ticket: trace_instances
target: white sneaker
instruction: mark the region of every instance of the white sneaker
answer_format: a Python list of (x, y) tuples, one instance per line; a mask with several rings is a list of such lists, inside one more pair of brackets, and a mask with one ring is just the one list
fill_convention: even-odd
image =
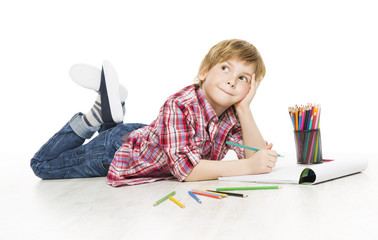
[[(71, 79), (79, 85), (85, 88), (91, 89), (97, 92), (99, 92), (101, 80), (101, 69), (98, 68), (87, 64), (75, 64), (70, 68), (69, 73)], [(123, 85), (119, 84), (119, 95), (121, 103), (125, 101), (128, 95), (128, 91), (127, 90)], [(107, 60), (103, 62), (107, 62), (110, 64)]]
[(101, 98), (101, 117), (104, 123), (110, 123), (114, 122), (117, 123), (123, 121), (123, 112), (122, 105), (120, 100), (119, 91), (119, 85), (118, 76), (113, 66), (107, 61), (103, 61), (99, 91), (99, 94)]

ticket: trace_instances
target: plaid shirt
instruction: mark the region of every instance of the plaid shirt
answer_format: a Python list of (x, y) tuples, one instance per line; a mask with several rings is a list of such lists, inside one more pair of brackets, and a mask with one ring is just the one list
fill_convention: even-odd
[(239, 158), (244, 158), (244, 151), (238, 147), (230, 146), (224, 142), (230, 141), (242, 144), (242, 136), (240, 123), (238, 120), (233, 107), (228, 108), (218, 119), (215, 112), (205, 98), (201, 89), (196, 89), (194, 85), (190, 85), (173, 95), (169, 97), (161, 108), (157, 119), (148, 126), (133, 131), (128, 138), (115, 154), (107, 176), (107, 183), (112, 186), (133, 185), (142, 183), (153, 182), (159, 180), (176, 178), (182, 182), (201, 159), (214, 160), (221, 160), (225, 156), (229, 149), (234, 150)]

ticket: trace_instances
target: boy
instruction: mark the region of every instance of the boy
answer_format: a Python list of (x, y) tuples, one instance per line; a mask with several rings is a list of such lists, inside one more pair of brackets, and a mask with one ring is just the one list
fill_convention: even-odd
[[(267, 173), (271, 171), (277, 160), (277, 153), (271, 149), (273, 144), (266, 145), (257, 127), (249, 106), (265, 73), (265, 66), (259, 53), (253, 45), (243, 40), (233, 39), (223, 41), (212, 47), (201, 63), (196, 84), (188, 86), (168, 98), (162, 107), (158, 116), (150, 125), (122, 123), (123, 115), (122, 105), (127, 95), (125, 88), (119, 85), (115, 71), (108, 62), (104, 62), (102, 71), (86, 65), (75, 65), (71, 70), (71, 76), (79, 85), (99, 91), (99, 95), (92, 109), (85, 115), (78, 113), (36, 153), (30, 164), (36, 175), (44, 179), (102, 176), (107, 176), (107, 183), (112, 186), (132, 185), (166, 179), (176, 178), (180, 181), (191, 181), (216, 179), (220, 176), (228, 176)], [(255, 152), (228, 145), (226, 140), (262, 149)], [(226, 161), (213, 161), (222, 159), (229, 149), (234, 150), (240, 160)], [(85, 139), (91, 138), (97, 130), (100, 134), (87, 144), (82, 145)]]

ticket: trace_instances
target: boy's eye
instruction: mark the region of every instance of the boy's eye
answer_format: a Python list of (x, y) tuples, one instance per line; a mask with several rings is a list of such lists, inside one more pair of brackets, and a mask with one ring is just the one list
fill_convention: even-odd
[(247, 78), (243, 76), (239, 77), (240, 80), (247, 82)]
[(227, 66), (222, 66), (222, 70), (227, 72), (229, 69)]

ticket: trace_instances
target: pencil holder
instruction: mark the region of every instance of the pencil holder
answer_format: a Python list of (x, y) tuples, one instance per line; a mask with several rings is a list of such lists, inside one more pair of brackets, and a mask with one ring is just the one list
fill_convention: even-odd
[(323, 161), (322, 155), (321, 138), (320, 129), (313, 129), (315, 130), (310, 130), (294, 131), (297, 159), (297, 163), (302, 164), (311, 164), (322, 163)]

